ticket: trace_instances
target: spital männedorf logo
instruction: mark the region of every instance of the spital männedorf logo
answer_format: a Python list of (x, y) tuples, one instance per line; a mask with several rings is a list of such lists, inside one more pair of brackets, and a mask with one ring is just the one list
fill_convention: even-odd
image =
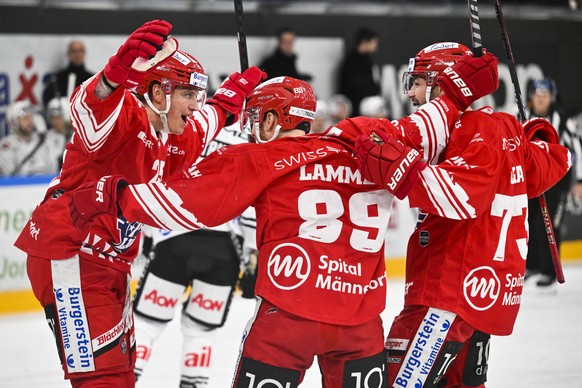
[(278, 288), (284, 290), (291, 290), (297, 288), (306, 281), (310, 273), (311, 265), (307, 252), (301, 247), (292, 243), (283, 243), (274, 248), (268, 260), (268, 275), (272, 283)]
[(491, 267), (483, 266), (474, 269), (467, 275), (464, 281), (464, 294), (467, 301), (475, 310), (482, 311), (486, 310), (492, 307), (496, 301), (500, 293), (501, 283), (494, 270)]

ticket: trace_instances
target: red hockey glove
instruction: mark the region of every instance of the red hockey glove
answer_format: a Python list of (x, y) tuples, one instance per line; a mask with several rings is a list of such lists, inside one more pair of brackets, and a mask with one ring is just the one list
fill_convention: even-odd
[[(419, 152), (414, 149), (403, 144), (394, 137), (383, 132), (379, 131), (373, 133), (372, 137), (361, 135), (356, 138), (355, 147), (358, 158), (358, 167), (364, 178), (379, 185), (384, 186), (399, 199), (404, 199), (418, 178), (420, 171), (426, 167), (426, 163), (422, 160)], [(378, 135), (381, 139), (376, 138), (373, 140), (374, 135)]]
[(438, 77), (438, 84), (449, 98), (460, 111), (464, 111), (475, 101), (495, 91), (499, 87), (498, 72), (498, 60), (493, 54), (485, 52), (481, 57), (475, 57), (471, 54), (463, 57), (455, 64), (445, 69)]
[(237, 121), (246, 97), (267, 75), (257, 67), (254, 66), (247, 69), (241, 74), (237, 72), (229, 76), (222, 84), (211, 99), (207, 103), (217, 105), (225, 111), (234, 115), (233, 122)]
[(538, 117), (525, 121), (522, 125), (525, 131), (526, 139), (531, 141), (540, 140), (550, 143), (555, 144), (559, 144), (559, 140), (558, 131), (554, 128), (550, 122), (545, 119)]
[(172, 28), (171, 24), (162, 20), (155, 20), (146, 23), (133, 32), (119, 49), (115, 55), (110, 58), (105, 68), (103, 73), (108, 80), (118, 84), (123, 84), (127, 89), (135, 88), (148, 72), (132, 69), (132, 65), (137, 58), (144, 58), (149, 59), (155, 56), (156, 52), (162, 49), (163, 44), (167, 39)]
[(69, 206), (70, 213), (74, 226), (83, 231), (88, 230), (93, 219), (97, 216), (103, 214), (108, 214), (114, 216), (118, 215), (117, 199), (118, 191), (128, 184), (123, 176), (115, 175), (117, 176), (108, 176), (102, 177), (99, 181), (86, 183), (80, 186), (72, 195)]

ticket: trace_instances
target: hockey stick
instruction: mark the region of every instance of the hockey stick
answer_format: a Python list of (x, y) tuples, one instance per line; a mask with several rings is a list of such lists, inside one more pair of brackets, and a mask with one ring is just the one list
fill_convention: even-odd
[[(500, 1), (496, 0), (495, 6), (497, 17), (501, 30), (502, 40), (506, 53), (511, 79), (514, 87), (515, 97), (519, 111), (519, 119), (522, 123), (525, 119), (525, 109), (521, 97), (521, 92), (517, 76), (515, 62), (509, 39), (506, 25), (501, 6)], [(550, 249), (553, 264), (556, 274), (556, 280), (560, 283), (564, 283), (565, 280), (553, 227), (546, 200), (545, 193), (538, 197), (547, 237)]]
[(470, 27), (473, 53), (476, 58), (482, 55), (482, 44), (481, 37), (480, 24), (478, 10), (477, 0), (468, 0), (468, 4), (470, 16)]
[[(246, 41), (246, 35), (244, 27), (244, 23), (243, 0), (234, 0), (234, 4), (236, 20), (237, 24), (237, 36), (239, 56), (241, 71), (242, 72), (249, 68), (249, 64), (248, 53)], [(241, 129), (244, 133), (244, 118), (241, 113), (240, 118)], [(249, 134), (248, 137), (248, 141), (251, 143), (255, 143), (255, 139)], [(243, 112), (246, 105), (246, 101), (243, 107)]]
[(237, 23), (237, 36), (241, 71), (248, 69), (249, 65), (248, 54), (246, 40), (246, 36), (244, 28), (244, 17), (242, 0), (234, 0), (235, 12)]

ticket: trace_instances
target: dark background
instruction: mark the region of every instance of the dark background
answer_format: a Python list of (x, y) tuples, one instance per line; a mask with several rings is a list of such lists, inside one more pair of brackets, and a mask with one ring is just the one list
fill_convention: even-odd
[[(376, 4), (353, 2), (265, 2), (249, 2), (245, 9), (245, 23), (247, 36), (273, 36), (280, 26), (292, 26), (299, 36), (344, 38), (347, 49), (351, 48), (353, 32), (361, 26), (368, 26), (380, 34), (380, 49), (375, 57), (378, 64), (406, 64), (410, 56), (429, 44), (440, 41), (457, 41), (470, 46), (469, 20), (466, 4), (402, 3)], [(235, 35), (236, 22), (233, 3), (227, 2), (199, 2), (192, 2), (191, 9), (171, 11), (121, 8), (108, 10), (43, 7), (0, 6), (0, 33), (63, 34), (128, 34), (145, 21), (153, 19), (166, 19), (171, 21), (176, 35), (207, 35), (230, 36)], [(520, 2), (512, 2), (503, 8), (516, 64), (538, 63), (545, 74), (555, 78), (559, 87), (559, 101), (570, 115), (582, 111), (580, 92), (582, 88), (582, 11), (559, 7), (513, 5)], [(483, 45), (499, 56), (501, 62), (507, 62), (501, 38), (501, 31), (492, 2), (482, 3), (479, 8), (481, 22)], [(497, 104), (504, 95), (501, 90), (495, 96)], [(209, 3), (215, 6), (208, 9)]]

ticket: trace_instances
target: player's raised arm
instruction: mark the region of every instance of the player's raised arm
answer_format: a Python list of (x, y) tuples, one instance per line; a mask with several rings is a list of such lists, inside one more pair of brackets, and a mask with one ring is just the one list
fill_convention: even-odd
[(173, 25), (163, 20), (153, 20), (142, 25), (132, 33), (118, 50), (109, 60), (101, 75), (100, 83), (96, 90), (96, 94), (100, 97), (105, 98), (120, 85), (130, 89), (135, 89), (150, 69), (154, 67), (161, 61), (168, 57), (176, 51), (178, 46), (177, 41), (169, 36)]

